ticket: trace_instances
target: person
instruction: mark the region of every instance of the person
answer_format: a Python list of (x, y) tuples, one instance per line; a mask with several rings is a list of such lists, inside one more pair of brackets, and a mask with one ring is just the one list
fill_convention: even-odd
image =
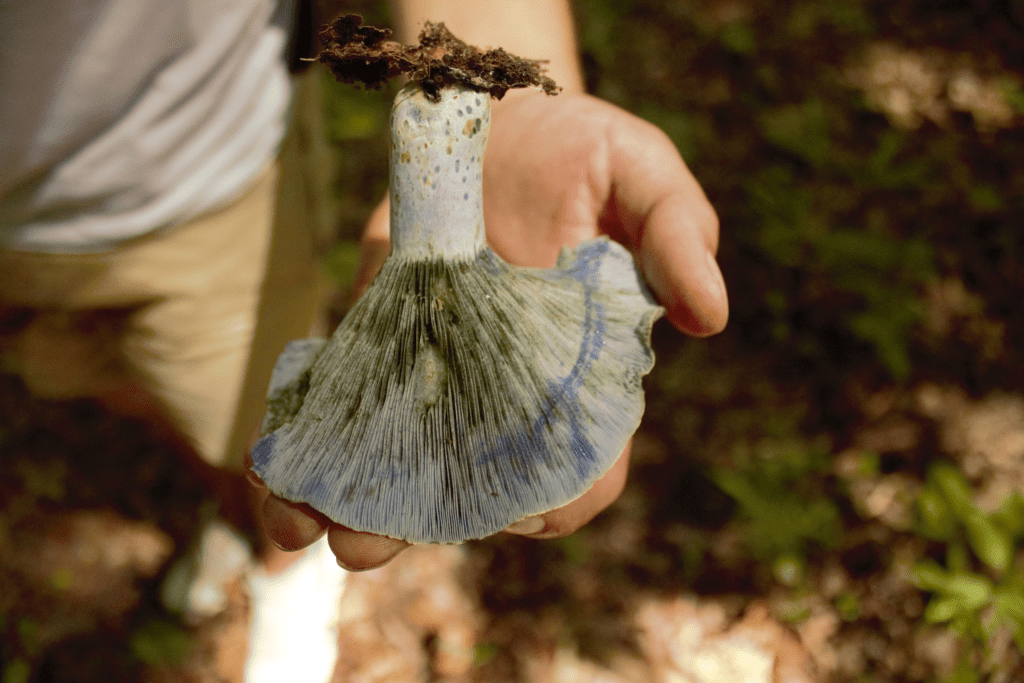
[[(0, 321), (20, 321), (5, 360), (42, 397), (98, 396), (116, 408), (136, 410), (124, 387), (142, 385), (156, 412), (183, 434), (207, 462), (238, 470), (262, 411), (261, 401), (274, 360), (288, 339), (307, 336), (319, 298), (307, 224), (311, 195), (290, 155), (299, 143), (287, 124), (292, 87), (285, 58), (296, 6), (286, 0), (238, 0), (234, 2), (108, 0), (84, 5), (67, 0), (0, 4)], [(667, 136), (645, 121), (583, 92), (568, 0), (503, 1), (407, 0), (392, 3), (397, 39), (411, 43), (426, 20), (441, 21), (468, 44), (502, 47), (517, 55), (547, 59), (547, 71), (564, 90), (555, 98), (534, 91), (512, 91), (494, 105), (484, 173), (484, 198), (488, 241), (499, 256), (519, 265), (551, 267), (560, 247), (604, 233), (628, 246), (671, 323), (686, 334), (703, 337), (721, 331), (729, 314), (725, 286), (715, 259), (719, 229), (713, 208)], [(352, 571), (378, 567), (400, 554), (406, 543), (339, 527), (311, 509), (273, 496), (253, 477), (255, 503), (269, 547), (249, 573), (255, 616), (246, 680), (327, 680), (333, 667), (328, 610), (309, 614), (338, 594), (341, 578), (323, 568), (324, 557)], [(625, 484), (630, 449), (588, 493), (563, 508), (515, 524), (505, 531), (541, 539), (571, 534), (616, 499)], [(364, 233), (359, 281), (365, 287), (387, 254), (387, 206), (375, 210)], [(307, 635), (317, 627), (328, 637)]]

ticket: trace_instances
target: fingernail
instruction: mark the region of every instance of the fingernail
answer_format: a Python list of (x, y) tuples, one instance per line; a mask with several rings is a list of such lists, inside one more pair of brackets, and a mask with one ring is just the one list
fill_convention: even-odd
[[(359, 567), (353, 566), (346, 563), (339, 559), (337, 559), (337, 563), (340, 568), (348, 572), (359, 573), (368, 571), (379, 567), (383, 565), (378, 565)], [(381, 564), (386, 564), (386, 560), (385, 562)]]
[(720, 300), (726, 299), (726, 288), (723, 276), (714, 255), (709, 250), (706, 255), (709, 288), (716, 297)]
[(520, 535), (531, 535), (541, 532), (545, 526), (545, 522), (543, 518), (538, 515), (533, 517), (529, 517), (514, 523), (505, 529), (505, 532)]
[(253, 472), (250, 470), (245, 470), (245, 477), (250, 484), (256, 488), (264, 490), (268, 488), (264, 482)]

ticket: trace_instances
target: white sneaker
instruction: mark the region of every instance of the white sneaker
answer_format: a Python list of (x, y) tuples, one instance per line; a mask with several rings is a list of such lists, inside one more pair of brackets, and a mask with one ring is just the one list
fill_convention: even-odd
[(168, 609), (183, 616), (186, 622), (194, 625), (224, 612), (228, 606), (227, 586), (250, 570), (253, 560), (251, 551), (247, 542), (225, 522), (216, 518), (206, 526), (196, 546), (170, 568), (161, 588), (161, 598)]
[(340, 602), (348, 573), (338, 566), (325, 537), (306, 549), (303, 556), (280, 574), (269, 576), (260, 569), (253, 570), (247, 579), (253, 617), (245, 676), (245, 683), (328, 683), (332, 677), (338, 654), (338, 623)]

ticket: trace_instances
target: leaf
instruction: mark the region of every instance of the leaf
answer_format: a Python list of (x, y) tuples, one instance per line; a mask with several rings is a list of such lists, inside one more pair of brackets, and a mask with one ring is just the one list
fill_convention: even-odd
[(131, 651), (140, 662), (153, 667), (181, 665), (193, 645), (189, 632), (178, 624), (157, 618), (145, 622), (134, 634), (130, 642)]
[(356, 279), (358, 272), (360, 256), (358, 243), (351, 241), (340, 241), (330, 250), (325, 259), (325, 268), (334, 282), (344, 287), (352, 286)]
[(760, 116), (759, 123), (762, 132), (769, 143), (806, 161), (813, 167), (819, 167), (830, 158), (831, 143), (828, 118), (822, 100), (813, 98), (799, 104), (787, 105), (768, 110)]
[(331, 140), (338, 142), (357, 140), (367, 140), (383, 132), (387, 122), (388, 108), (383, 93), (367, 93), (339, 84), (325, 71), (325, 81), (322, 96), (326, 131)]
[(861, 604), (855, 593), (847, 591), (838, 595), (834, 601), (834, 605), (841, 618), (845, 621), (850, 622), (856, 621), (861, 616)]
[(736, 21), (726, 25), (721, 29), (720, 36), (720, 40), (723, 46), (729, 50), (741, 55), (748, 56), (754, 53), (757, 47), (755, 34), (750, 24), (744, 21)]
[(1024, 536), (1024, 496), (1017, 492), (1013, 492), (1010, 496), (1004, 499), (999, 509), (990, 516), (993, 522), (1015, 540)]
[(490, 643), (482, 643), (474, 646), (473, 651), (473, 666), (481, 666), (492, 660), (500, 651), (499, 647)]
[(945, 595), (958, 599), (963, 610), (975, 610), (988, 602), (993, 593), (992, 583), (985, 577), (975, 574), (959, 574), (950, 578), (943, 587), (942, 591)]
[(765, 479), (771, 479), (762, 472), (755, 485), (747, 476), (724, 469), (712, 470), (711, 477), (721, 490), (735, 499), (751, 522), (748, 541), (760, 552), (775, 556), (785, 553), (800, 554), (806, 542), (811, 541), (827, 546), (834, 544), (843, 529), (837, 508), (832, 501), (820, 498), (807, 499), (795, 495), (791, 488), (779, 488), (765, 484)]
[(697, 152), (696, 134), (691, 116), (684, 112), (660, 106), (650, 102), (646, 102), (638, 106), (636, 114), (658, 126), (670, 137), (682, 156), (688, 163), (692, 163)]
[(1024, 628), (1024, 595), (1021, 594), (1019, 586), (1013, 586), (1009, 588), (1000, 587), (993, 596), (993, 604), (998, 612), (1008, 620), (1012, 621), (1018, 628)]
[(970, 662), (965, 656), (962, 655), (955, 668), (948, 679), (944, 683), (978, 683), (981, 679), (981, 674)]
[(67, 591), (74, 583), (74, 576), (71, 571), (65, 568), (59, 568), (52, 573), (50, 577), (52, 587), (59, 591)]
[(961, 612), (962, 608), (959, 600), (954, 597), (940, 597), (929, 602), (924, 613), (924, 617), (927, 622), (934, 624), (946, 622)]
[(2, 670), (2, 683), (28, 683), (32, 673), (30, 664), (23, 659), (19, 658), (9, 662)]
[(849, 319), (849, 328), (858, 337), (874, 346), (877, 355), (894, 379), (901, 381), (908, 379), (913, 368), (909, 356), (905, 337), (901, 334), (901, 330), (892, 324), (893, 316), (880, 316), (877, 310), (870, 309), (858, 315), (851, 315)]
[(948, 541), (955, 536), (957, 528), (957, 522), (950, 505), (939, 491), (929, 486), (922, 490), (917, 499), (916, 504), (919, 521), (919, 532), (925, 537), (936, 540)]
[(1009, 535), (997, 527), (989, 517), (978, 511), (974, 510), (972, 514), (966, 515), (963, 521), (967, 532), (967, 538), (975, 555), (991, 568), (1001, 574), (1006, 571), (1013, 557), (1013, 542)]
[(971, 559), (967, 547), (961, 540), (958, 539), (948, 544), (946, 551), (946, 565), (951, 573), (961, 573), (969, 571), (971, 563)]
[(753, 486), (741, 475), (733, 471), (722, 469), (716, 469), (711, 474), (712, 480), (726, 493), (737, 501), (750, 515), (755, 517), (771, 515), (771, 506), (757, 489)]
[(968, 191), (968, 198), (972, 207), (979, 212), (995, 212), (1004, 208), (1003, 198), (997, 189), (991, 185), (983, 184), (972, 186)]
[(915, 586), (922, 590), (934, 592), (941, 591), (949, 580), (950, 574), (943, 568), (933, 561), (929, 560), (925, 560), (917, 563), (911, 568), (911, 577)]
[(1024, 116), (1024, 90), (1018, 82), (1007, 78), (1002, 84), (1002, 89), (1005, 100), (1020, 115)]
[(950, 465), (940, 463), (931, 467), (929, 471), (929, 479), (942, 493), (953, 511), (962, 522), (966, 522), (966, 518), (976, 511), (972, 501), (971, 490), (964, 476), (954, 467)]
[(1014, 640), (1019, 650), (1024, 654), (1024, 587), (1019, 580), (997, 588), (992, 601), (996, 612), (1002, 622), (1008, 626), (1013, 634)]

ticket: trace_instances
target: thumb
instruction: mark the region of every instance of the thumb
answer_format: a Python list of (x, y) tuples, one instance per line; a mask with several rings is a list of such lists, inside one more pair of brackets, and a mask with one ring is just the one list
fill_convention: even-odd
[(620, 230), (637, 252), (637, 261), (654, 295), (666, 309), (668, 318), (678, 329), (695, 336), (708, 336), (724, 330), (728, 317), (728, 303), (725, 285), (714, 255), (718, 244), (718, 219), (708, 200), (671, 141), (661, 130), (639, 118), (632, 117), (628, 124), (616, 127), (610, 141), (611, 201), (610, 219), (619, 225), (605, 227), (612, 234)]

